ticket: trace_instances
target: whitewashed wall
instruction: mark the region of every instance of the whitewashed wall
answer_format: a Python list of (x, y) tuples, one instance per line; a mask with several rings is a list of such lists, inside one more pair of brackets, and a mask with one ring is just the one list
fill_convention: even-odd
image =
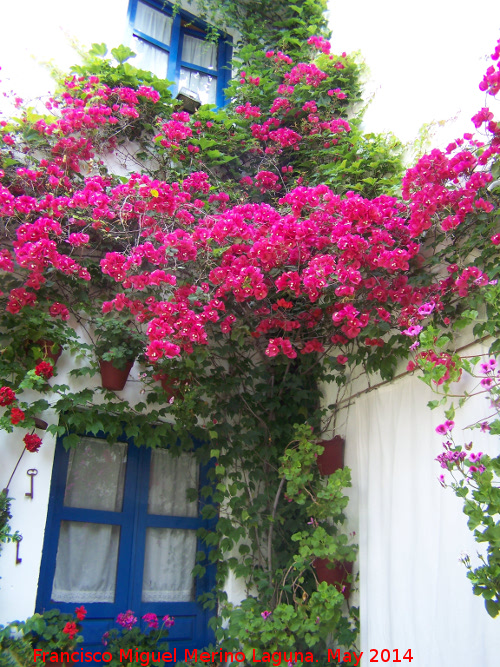
[[(441, 488), (438, 478), (444, 471), (434, 459), (443, 452), (442, 437), (435, 433), (436, 426), (446, 420), (442, 410), (430, 411), (427, 402), (437, 397), (415, 374), (406, 376), (359, 396), (339, 416), (337, 433), (346, 438), (345, 462), (352, 470), (353, 485), (347, 512), (349, 529), (355, 531), (359, 550), (359, 589), (352, 601), (360, 606), (361, 624), (361, 647), (365, 665), (376, 656), (373, 651), (388, 649), (392, 661), (397, 648), (400, 660), (409, 648), (413, 653), (412, 667), (467, 667), (471, 664), (496, 667), (500, 650), (500, 620), (488, 617), (482, 598), (475, 597), (464, 566), (458, 559), (466, 552), (478, 566), (477, 546), (467, 526), (467, 518), (462, 511), (463, 504), (450, 489)], [(476, 397), (456, 416), (454, 434), (457, 443), (475, 442), (474, 451), (482, 451), (494, 456), (500, 454), (500, 439), (463, 428), (488, 414), (488, 405), (484, 397)], [(464, 376), (460, 387), (471, 390), (471, 378)], [(487, 348), (470, 348), (469, 354), (478, 354)], [(329, 401), (336, 400), (330, 387)]]

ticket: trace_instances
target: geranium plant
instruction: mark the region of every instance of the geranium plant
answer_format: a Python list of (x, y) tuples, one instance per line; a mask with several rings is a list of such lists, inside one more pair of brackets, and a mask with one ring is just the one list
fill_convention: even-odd
[(151, 662), (163, 663), (161, 656), (168, 648), (168, 644), (164, 641), (175, 622), (174, 618), (167, 615), (160, 620), (154, 613), (147, 613), (142, 618), (145, 629), (141, 631), (138, 620), (133, 611), (129, 610), (117, 615), (116, 623), (121, 627), (111, 629), (104, 634), (102, 640), (107, 652), (113, 656), (110, 663), (113, 667), (128, 662), (135, 662), (137, 654), (145, 653)]

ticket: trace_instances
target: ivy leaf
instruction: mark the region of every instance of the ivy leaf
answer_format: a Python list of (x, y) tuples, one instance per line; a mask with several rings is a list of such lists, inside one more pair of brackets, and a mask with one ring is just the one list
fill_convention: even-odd
[(89, 49), (89, 54), (92, 56), (101, 57), (105, 57), (108, 51), (105, 43), (93, 43), (90, 50)]
[(492, 618), (494, 618), (498, 615), (500, 611), (500, 604), (490, 599), (485, 601), (485, 606), (488, 613)]
[(120, 44), (120, 46), (111, 50), (111, 54), (119, 64), (123, 64), (127, 60), (136, 55), (136, 53), (126, 46)]

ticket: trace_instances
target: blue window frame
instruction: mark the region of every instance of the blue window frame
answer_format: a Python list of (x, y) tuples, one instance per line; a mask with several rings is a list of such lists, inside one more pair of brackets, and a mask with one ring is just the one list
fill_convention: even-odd
[(221, 107), (226, 103), (224, 92), (230, 78), (229, 64), (232, 54), (231, 37), (220, 32), (218, 42), (206, 41), (206, 25), (193, 15), (181, 10), (174, 13), (171, 5), (161, 0), (130, 0), (128, 13), (131, 45), (138, 55), (136, 65), (150, 70), (159, 77), (175, 82), (171, 90), (175, 97), (180, 88), (186, 88), (198, 94), (203, 105), (209, 103)]
[[(204, 609), (197, 601), (198, 596), (213, 589), (215, 582), (215, 565), (208, 565), (204, 576), (193, 578), (191, 571), (200, 552), (208, 552), (196, 535), (198, 528), (213, 529), (214, 522), (200, 517), (205, 502), (198, 491), (207, 483), (207, 466), (199, 466), (192, 454), (184, 453), (179, 457), (172, 456), (169, 451), (134, 446), (133, 441), (124, 441), (110, 445), (102, 438), (82, 437), (80, 445), (67, 453), (58, 441), (55, 455), (36, 607), (37, 612), (53, 608), (68, 612), (83, 604), (88, 612), (84, 625), (85, 650), (102, 651), (102, 634), (114, 626), (118, 614), (131, 608), (139, 619), (147, 612), (176, 617), (168, 637), (169, 650), (176, 648), (182, 658), (185, 649), (203, 648), (214, 639), (207, 622), (216, 611)], [(186, 490), (193, 487), (198, 489), (197, 499), (189, 499)]]

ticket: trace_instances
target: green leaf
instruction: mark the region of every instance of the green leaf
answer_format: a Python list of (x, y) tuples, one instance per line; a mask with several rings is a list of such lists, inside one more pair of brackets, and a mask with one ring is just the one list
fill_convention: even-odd
[(111, 50), (111, 54), (119, 64), (123, 64), (127, 60), (136, 55), (136, 53), (126, 46), (120, 44), (120, 46)]
[(492, 618), (494, 618), (498, 615), (500, 611), (500, 607), (499, 603), (495, 602), (494, 601), (490, 599), (485, 601), (485, 606), (488, 613)]
[(107, 53), (107, 49), (106, 44), (102, 43), (101, 44), (95, 43), (93, 43), (89, 52), (90, 55), (98, 57), (105, 57)]

